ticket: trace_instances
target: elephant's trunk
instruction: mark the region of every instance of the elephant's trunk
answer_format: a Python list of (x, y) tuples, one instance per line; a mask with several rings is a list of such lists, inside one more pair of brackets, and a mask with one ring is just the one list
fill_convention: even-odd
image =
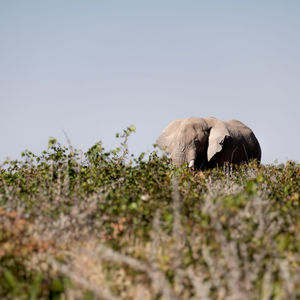
[(196, 154), (197, 156), (196, 149), (195, 149), (191, 147), (190, 149), (182, 148), (184, 149), (178, 149), (171, 154), (171, 157), (174, 164), (180, 165), (184, 163), (187, 163), (190, 169), (195, 167), (196, 159)]
[(171, 158), (173, 163), (179, 166), (187, 161), (186, 160), (186, 159), (184, 151), (177, 150), (171, 153)]

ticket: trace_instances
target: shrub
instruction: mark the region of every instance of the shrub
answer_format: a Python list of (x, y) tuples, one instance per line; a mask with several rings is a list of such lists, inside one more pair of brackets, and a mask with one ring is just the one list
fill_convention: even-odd
[(259, 165), (255, 162), (233, 168), (229, 165), (222, 168), (193, 173), (184, 166), (180, 168), (171, 166), (168, 157), (161, 157), (154, 151), (147, 156), (143, 153), (138, 157), (130, 156), (127, 147), (129, 135), (136, 129), (132, 125), (116, 136), (121, 138), (120, 147), (107, 152), (99, 141), (85, 153), (71, 147), (62, 146), (55, 138), (50, 138), (47, 149), (38, 156), (27, 150), (22, 153), (22, 160), (6, 161), (0, 171), (0, 294), (2, 298), (72, 298), (138, 299), (142, 297), (152, 299), (294, 299), (300, 298), (299, 279), (300, 216), (299, 199), (300, 165), (295, 162), (288, 162), (284, 165)]

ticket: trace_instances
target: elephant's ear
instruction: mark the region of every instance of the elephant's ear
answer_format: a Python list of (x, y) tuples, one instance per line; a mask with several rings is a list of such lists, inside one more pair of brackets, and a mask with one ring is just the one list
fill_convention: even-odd
[(179, 132), (180, 126), (183, 120), (176, 120), (172, 122), (164, 129), (164, 130), (158, 138), (156, 142), (160, 149), (165, 151), (168, 153), (172, 153), (172, 152), (174, 149), (174, 143)]
[(211, 124), (210, 128), (210, 132), (208, 142), (207, 157), (208, 161), (210, 161), (214, 155), (218, 153), (223, 149), (223, 145), (225, 140), (225, 138), (230, 136), (230, 134), (228, 130), (223, 122), (214, 118), (209, 118), (208, 124)]

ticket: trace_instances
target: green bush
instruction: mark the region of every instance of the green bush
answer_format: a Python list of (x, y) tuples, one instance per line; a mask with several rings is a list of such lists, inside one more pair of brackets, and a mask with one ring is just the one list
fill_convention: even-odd
[(243, 299), (300, 299), (300, 289), (298, 283), (300, 279), (300, 216), (299, 199), (300, 167), (298, 163), (290, 161), (283, 165), (259, 165), (254, 161), (247, 165), (231, 166), (200, 172), (191, 172), (186, 166), (174, 167), (166, 156), (159, 157), (156, 151), (135, 157), (129, 155), (128, 138), (135, 128), (131, 126), (116, 136), (121, 139), (119, 148), (107, 152), (99, 141), (85, 153), (62, 145), (54, 138), (49, 139), (48, 148), (39, 155), (24, 150), (21, 160), (5, 161), (0, 170), (0, 297), (10, 299), (70, 298), (79, 297), (87, 299), (101, 298), (108, 299), (136, 299), (143, 297), (147, 299)]

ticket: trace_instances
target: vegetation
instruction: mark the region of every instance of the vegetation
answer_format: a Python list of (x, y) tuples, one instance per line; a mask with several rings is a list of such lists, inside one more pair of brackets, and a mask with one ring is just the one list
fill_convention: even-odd
[(121, 139), (120, 148), (106, 152), (100, 141), (84, 153), (62, 145), (53, 138), (49, 140), (49, 148), (38, 156), (29, 151), (22, 153), (22, 160), (5, 161), (0, 170), (0, 299), (213, 299), (300, 299), (300, 294), (300, 183), (300, 164), (291, 161), (283, 165), (259, 165), (255, 162), (235, 168), (231, 166), (202, 172), (191, 172), (185, 167), (180, 168), (172, 167), (167, 157), (159, 157), (155, 151), (146, 158), (144, 152), (138, 157), (129, 156), (127, 144), (129, 135), (135, 128), (131, 126), (116, 136)]

